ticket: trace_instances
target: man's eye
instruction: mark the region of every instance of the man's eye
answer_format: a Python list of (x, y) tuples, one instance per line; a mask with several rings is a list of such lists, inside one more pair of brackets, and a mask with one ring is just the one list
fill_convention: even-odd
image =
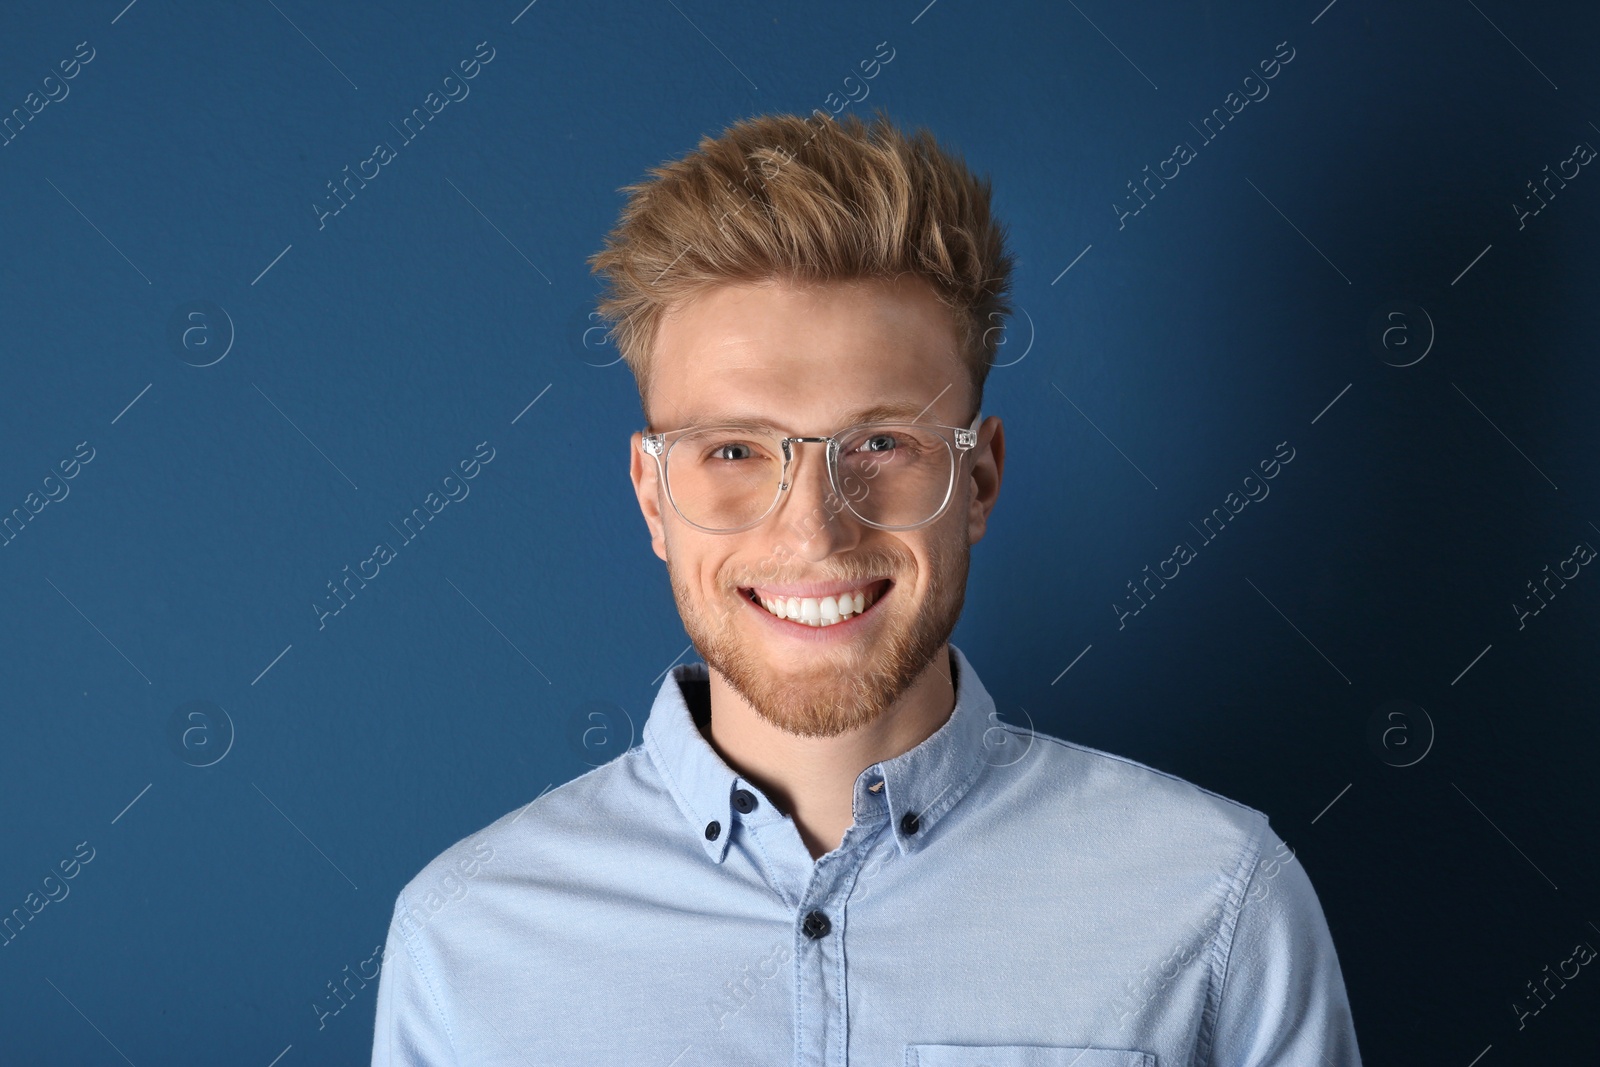
[(751, 458), (752, 450), (750, 445), (740, 442), (731, 442), (715, 446), (710, 450), (709, 458), (718, 460), (733, 461)]
[(897, 440), (890, 434), (875, 434), (863, 440), (857, 449), (858, 451), (877, 452), (894, 450), (897, 446)]

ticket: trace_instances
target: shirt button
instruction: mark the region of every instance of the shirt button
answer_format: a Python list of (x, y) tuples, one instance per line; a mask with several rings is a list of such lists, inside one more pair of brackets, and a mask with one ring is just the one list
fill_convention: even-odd
[(742, 788), (735, 790), (732, 795), (732, 802), (736, 810), (743, 814), (748, 814), (756, 808), (758, 803), (757, 798), (749, 791)]
[(813, 940), (822, 938), (828, 934), (831, 928), (830, 921), (823, 912), (814, 910), (806, 915), (802, 927), (804, 933)]
[(713, 820), (707, 824), (704, 832), (706, 839), (714, 841), (719, 837), (721, 828), (719, 821)]
[(903, 833), (910, 835), (917, 833), (920, 826), (920, 822), (916, 813), (908, 810), (903, 816), (900, 822), (900, 826)]

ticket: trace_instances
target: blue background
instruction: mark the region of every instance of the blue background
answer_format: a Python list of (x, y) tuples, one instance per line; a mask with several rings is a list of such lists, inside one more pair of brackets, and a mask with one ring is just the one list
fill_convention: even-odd
[[(1595, 1049), (1600, 979), (1585, 972), (1519, 1029), (1512, 1002), (1584, 939), (1598, 946), (1595, 661), (1600, 579), (1586, 566), (1535, 616), (1526, 584), (1600, 537), (1594, 357), (1600, 177), (1587, 165), (1535, 216), (1526, 185), (1600, 137), (1593, 6), (1442, 0), (1398, 10), (1366, 0), (1277, 4), (704, 3), (211, 4), (116, 0), (0, 15), (0, 115), (19, 107), (86, 40), (94, 57), (0, 148), (3, 364), (0, 381), (0, 515), (71, 489), (9, 532), (1, 553), (0, 915), (19, 907), (83, 841), (94, 856), (0, 951), (0, 1059), (7, 1063), (352, 1064), (370, 1049), (374, 982), (334, 1015), (327, 987), (374, 954), (400, 885), (447, 845), (632, 745), (665, 669), (692, 654), (626, 479), (628, 434), (643, 422), (631, 378), (589, 316), (598, 289), (584, 262), (616, 219), (620, 187), (746, 114), (847, 106), (927, 127), (990, 177), (1018, 259), (1014, 315), (985, 400), (1007, 425), (1006, 479), (955, 635), (1008, 720), (1134, 757), (1264, 810), (1314, 880), (1338, 946), (1366, 1063), (1534, 1063)], [(336, 615), (327, 584), (355, 567), (483, 441), (494, 459)], [(1191, 531), (1283, 441), (1295, 458), (1211, 543)], [(393, 128), (482, 42), (494, 58), (409, 144)], [(1194, 128), (1283, 43), (1294, 57), (1210, 144)], [(1135, 616), (1128, 586), (1187, 539), (1198, 555)], [(328, 187), (381, 140), (397, 155), (334, 216)], [(1198, 153), (1136, 216), (1129, 186), (1181, 141)], [(94, 453), (69, 482), (45, 480), (83, 441)], [(894, 54), (871, 81), (847, 81), (884, 41)]]

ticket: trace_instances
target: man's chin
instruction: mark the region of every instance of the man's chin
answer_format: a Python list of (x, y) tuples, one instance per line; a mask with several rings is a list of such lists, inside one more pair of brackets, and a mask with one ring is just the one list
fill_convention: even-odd
[(820, 662), (797, 670), (771, 670), (758, 666), (750, 673), (734, 672), (726, 678), (761, 718), (781, 730), (802, 737), (831, 737), (865, 725), (876, 719), (887, 705), (887, 695), (872, 685), (852, 684), (845, 680), (854, 672), (842, 672), (835, 666)]
[(831, 644), (785, 641), (782, 637), (760, 632), (766, 623), (755, 618), (756, 633), (736, 627), (714, 648), (701, 650), (710, 665), (770, 724), (798, 736), (832, 736), (872, 721), (892, 697), (884, 691), (886, 646), (878, 641), (854, 641)]

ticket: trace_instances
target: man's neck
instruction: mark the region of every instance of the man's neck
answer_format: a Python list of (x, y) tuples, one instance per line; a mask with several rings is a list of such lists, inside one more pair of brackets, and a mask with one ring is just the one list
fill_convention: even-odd
[(937, 731), (948, 720), (955, 706), (952, 661), (947, 643), (900, 698), (873, 723), (831, 738), (798, 737), (767, 723), (714, 669), (710, 674), (711, 721), (700, 731), (728, 765), (763, 791), (784, 813), (791, 816), (814, 860), (838, 847), (853, 822), (854, 781), (864, 769), (910, 750)]

